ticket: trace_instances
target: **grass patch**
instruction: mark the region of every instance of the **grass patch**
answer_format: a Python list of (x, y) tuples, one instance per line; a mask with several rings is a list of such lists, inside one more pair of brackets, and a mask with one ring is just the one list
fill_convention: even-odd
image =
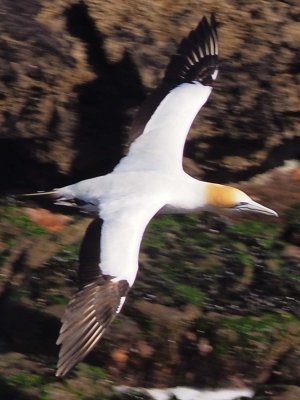
[(56, 255), (56, 257), (65, 259), (63, 260), (65, 261), (78, 261), (79, 253), (80, 251), (81, 241), (79, 241), (66, 246)]
[(228, 233), (237, 235), (242, 236), (246, 239), (257, 239), (261, 243), (268, 249), (272, 248), (278, 239), (280, 234), (280, 226), (274, 223), (255, 220), (251, 220), (253, 221), (242, 222), (231, 225), (228, 229)]
[(130, 302), (128, 303), (125, 310), (126, 311), (125, 315), (134, 321), (139, 327), (142, 331), (143, 333), (150, 334), (153, 330), (153, 325), (150, 317), (146, 315), (137, 309), (131, 307)]
[[(265, 351), (268, 351), (269, 347), (278, 340), (281, 339), (287, 335), (287, 328), (289, 324), (296, 324), (299, 328), (293, 335), (298, 336), (300, 335), (300, 320), (292, 315), (284, 313), (268, 313), (259, 317), (251, 316), (229, 317), (222, 317), (218, 322), (218, 329), (223, 329), (234, 332), (238, 336), (237, 344), (244, 354), (250, 353), (249, 354), (263, 355)], [(217, 348), (220, 353), (232, 346), (227, 342), (225, 338), (218, 338)], [(260, 344), (266, 345), (260, 348)]]
[(229, 354), (236, 356), (238, 353), (238, 358), (247, 362), (257, 361), (263, 358), (272, 349), (276, 347), (276, 342), (280, 343), (283, 339), (287, 341), (299, 340), (300, 334), (300, 319), (288, 313), (281, 312), (276, 313), (266, 313), (259, 316), (248, 315), (242, 316), (232, 316), (228, 315), (224, 316), (208, 317), (200, 317), (195, 322), (195, 329), (200, 337), (209, 337), (212, 342), (216, 357), (225, 357)]
[(58, 294), (54, 294), (50, 293), (47, 296), (47, 303), (49, 304), (66, 305), (68, 304), (69, 300), (68, 298), (63, 295)]
[(177, 284), (175, 288), (175, 292), (177, 296), (185, 302), (185, 303), (192, 304), (198, 307), (202, 306), (204, 301), (204, 296), (202, 292), (196, 287), (191, 286), (184, 284)]
[(85, 363), (80, 363), (77, 368), (80, 373), (84, 375), (94, 383), (95, 383), (99, 380), (108, 380), (108, 376), (105, 370), (102, 368), (96, 366), (92, 366)]
[(289, 229), (295, 233), (299, 234), (300, 232), (300, 202), (293, 204), (285, 213), (285, 217), (288, 229)]
[(0, 216), (0, 221), (8, 221), (13, 225), (20, 229), (23, 234), (29, 236), (38, 236), (46, 233), (46, 230), (42, 227), (36, 224), (26, 215), (22, 213), (22, 209), (10, 205), (2, 208)]
[(19, 302), (20, 300), (28, 298), (29, 294), (29, 292), (27, 288), (21, 288), (21, 287), (17, 289), (12, 291), (11, 294), (10, 298), (16, 302)]
[(230, 317), (223, 317), (220, 322), (221, 326), (232, 329), (236, 332), (241, 336), (248, 337), (254, 334), (260, 334), (263, 339), (267, 339), (272, 333), (272, 329), (276, 327), (281, 331), (285, 331), (287, 324), (296, 320), (300, 325), (300, 320), (288, 314), (282, 313), (277, 313), (271, 314), (265, 314), (259, 317), (250, 316)]
[(34, 374), (20, 372), (5, 378), (7, 384), (16, 388), (21, 389), (39, 388), (43, 383), (43, 379), (41, 376)]
[(150, 223), (143, 240), (143, 247), (153, 248), (160, 249), (164, 249), (166, 246), (166, 235), (171, 231), (173, 232), (179, 229), (177, 220), (171, 216), (161, 216), (153, 220)]
[(1, 235), (1, 239), (4, 244), (10, 249), (16, 247), (17, 243), (17, 241), (15, 237), (11, 234), (6, 232), (2, 232)]

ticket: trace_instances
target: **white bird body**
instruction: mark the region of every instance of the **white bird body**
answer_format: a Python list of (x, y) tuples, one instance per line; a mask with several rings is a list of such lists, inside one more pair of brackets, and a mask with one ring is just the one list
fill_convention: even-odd
[(204, 194), (207, 183), (194, 179), (182, 170), (170, 174), (157, 171), (141, 171), (137, 172), (133, 171), (112, 173), (107, 175), (82, 181), (76, 184), (57, 189), (56, 192), (60, 199), (67, 200), (77, 198), (88, 204), (81, 206), (89, 212), (99, 212), (102, 218), (106, 219), (118, 212), (124, 211), (126, 215), (126, 208), (142, 206), (145, 209), (158, 207), (157, 211), (163, 207), (167, 207), (179, 209), (183, 212), (189, 212), (193, 210), (199, 210), (205, 206), (205, 198)]
[(147, 224), (156, 213), (177, 213), (196, 212), (206, 209), (232, 208), (276, 215), (274, 211), (260, 205), (240, 190), (230, 187), (196, 180), (184, 172), (182, 165), (183, 148), (190, 127), (197, 113), (207, 100), (212, 90), (212, 83), (217, 75), (217, 66), (218, 46), (215, 22), (212, 17), (210, 25), (205, 17), (181, 44), (176, 55), (172, 58), (162, 83), (141, 108), (132, 128), (133, 141), (127, 154), (110, 174), (86, 180), (52, 191), (58, 203), (78, 202), (84, 210), (95, 212), (99, 216), (89, 225), (82, 243), (79, 256), (79, 290), (67, 307), (59, 337), (57, 343), (61, 345), (57, 375), (64, 375), (92, 349), (123, 305), (129, 289), (133, 284), (138, 270), (138, 257), (141, 240)]
[(90, 212), (94, 211), (98, 212), (104, 222), (101, 234), (101, 270), (104, 275), (114, 276), (116, 280), (126, 279), (131, 287), (133, 283), (138, 269), (138, 258), (140, 243), (146, 226), (156, 213), (182, 213), (202, 210), (205, 206), (203, 193), (205, 189), (205, 183), (192, 178), (181, 169), (177, 173), (163, 174), (157, 171), (125, 172), (112, 173), (104, 176), (86, 180), (57, 190), (57, 194), (65, 199), (78, 198), (89, 204), (82, 207)]
[(115, 172), (124, 171), (158, 170), (160, 174), (164, 171), (171, 173), (177, 170), (182, 170), (182, 160), (184, 144), (191, 125), (195, 117), (210, 95), (212, 88), (209, 86), (205, 86), (198, 82), (184, 83), (172, 90), (163, 100), (157, 108), (144, 129), (143, 134), (134, 141), (131, 146), (127, 157), (123, 158), (114, 170)]

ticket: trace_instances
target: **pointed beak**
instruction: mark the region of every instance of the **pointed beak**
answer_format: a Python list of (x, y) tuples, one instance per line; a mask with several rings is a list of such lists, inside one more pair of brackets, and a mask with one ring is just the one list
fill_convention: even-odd
[(241, 205), (237, 205), (235, 208), (242, 211), (246, 211), (264, 214), (278, 217), (278, 215), (275, 211), (260, 204), (254, 201), (252, 201)]

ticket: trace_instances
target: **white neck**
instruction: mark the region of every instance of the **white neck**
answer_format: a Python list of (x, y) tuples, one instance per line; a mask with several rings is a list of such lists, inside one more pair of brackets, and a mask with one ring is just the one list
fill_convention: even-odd
[(184, 172), (184, 177), (179, 182), (178, 179), (172, 191), (172, 200), (159, 212), (166, 213), (185, 213), (198, 212), (202, 211), (206, 208), (207, 204), (207, 198), (206, 194), (207, 182), (200, 181), (191, 177)]

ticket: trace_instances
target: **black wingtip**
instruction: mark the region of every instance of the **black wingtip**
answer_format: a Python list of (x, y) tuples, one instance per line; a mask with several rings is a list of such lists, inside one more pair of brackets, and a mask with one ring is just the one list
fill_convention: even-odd
[(166, 73), (164, 78), (164, 82), (169, 83), (174, 83), (179, 84), (185, 82), (192, 82), (197, 81), (205, 85), (211, 85), (214, 79), (216, 78), (218, 69), (218, 46), (217, 25), (215, 15), (212, 13), (210, 21), (204, 16), (198, 25), (196, 29), (191, 31), (189, 35), (182, 41), (176, 53), (172, 58), (167, 68)]

